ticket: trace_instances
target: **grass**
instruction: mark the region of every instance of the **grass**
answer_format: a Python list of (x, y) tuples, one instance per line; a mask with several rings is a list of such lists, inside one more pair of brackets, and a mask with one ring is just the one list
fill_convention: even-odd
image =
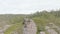
[(22, 23), (17, 23), (13, 25), (7, 29), (4, 33), (5, 34), (11, 34), (11, 32), (12, 32), (17, 29), (17, 28), (22, 26)]

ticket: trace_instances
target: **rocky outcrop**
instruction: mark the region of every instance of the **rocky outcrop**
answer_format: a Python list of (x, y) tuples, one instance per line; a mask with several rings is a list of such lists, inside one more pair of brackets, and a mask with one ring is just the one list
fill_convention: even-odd
[(23, 24), (24, 25), (23, 30), (23, 34), (36, 34), (37, 30), (37, 28), (35, 22), (31, 19), (25, 18)]

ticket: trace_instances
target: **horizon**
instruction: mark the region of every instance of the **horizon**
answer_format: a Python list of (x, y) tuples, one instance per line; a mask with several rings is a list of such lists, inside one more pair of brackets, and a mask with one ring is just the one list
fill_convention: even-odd
[(0, 14), (29, 14), (34, 13), (38, 11), (49, 10), (47, 11), (54, 10), (58, 10), (60, 7), (60, 0), (0, 0)]
[(48, 11), (46, 12), (51, 12), (53, 10), (53, 11), (57, 11), (60, 10), (60, 9), (56, 9), (52, 10), (54, 9), (50, 10), (42, 10), (38, 11), (40, 10), (33, 12), (29, 13), (0, 13), (0, 15), (3, 14), (1, 15), (8, 14), (15, 14), (13, 15), (17, 14), (21, 14), (23, 15), (26, 14), (25, 15), (29, 14), (33, 14), (37, 12)]

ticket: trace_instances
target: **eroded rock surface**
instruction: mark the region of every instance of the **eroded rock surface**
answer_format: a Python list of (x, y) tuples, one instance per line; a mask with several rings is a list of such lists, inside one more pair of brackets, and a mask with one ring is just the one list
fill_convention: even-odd
[(37, 30), (37, 28), (35, 22), (31, 19), (25, 18), (23, 23), (24, 25), (23, 34), (36, 34)]

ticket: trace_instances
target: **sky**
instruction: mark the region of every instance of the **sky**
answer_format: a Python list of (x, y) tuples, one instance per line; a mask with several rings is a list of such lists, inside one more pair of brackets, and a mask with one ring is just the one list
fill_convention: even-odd
[(60, 7), (60, 0), (0, 0), (0, 14), (29, 14), (33, 13), (37, 11), (46, 10), (59, 9)]

